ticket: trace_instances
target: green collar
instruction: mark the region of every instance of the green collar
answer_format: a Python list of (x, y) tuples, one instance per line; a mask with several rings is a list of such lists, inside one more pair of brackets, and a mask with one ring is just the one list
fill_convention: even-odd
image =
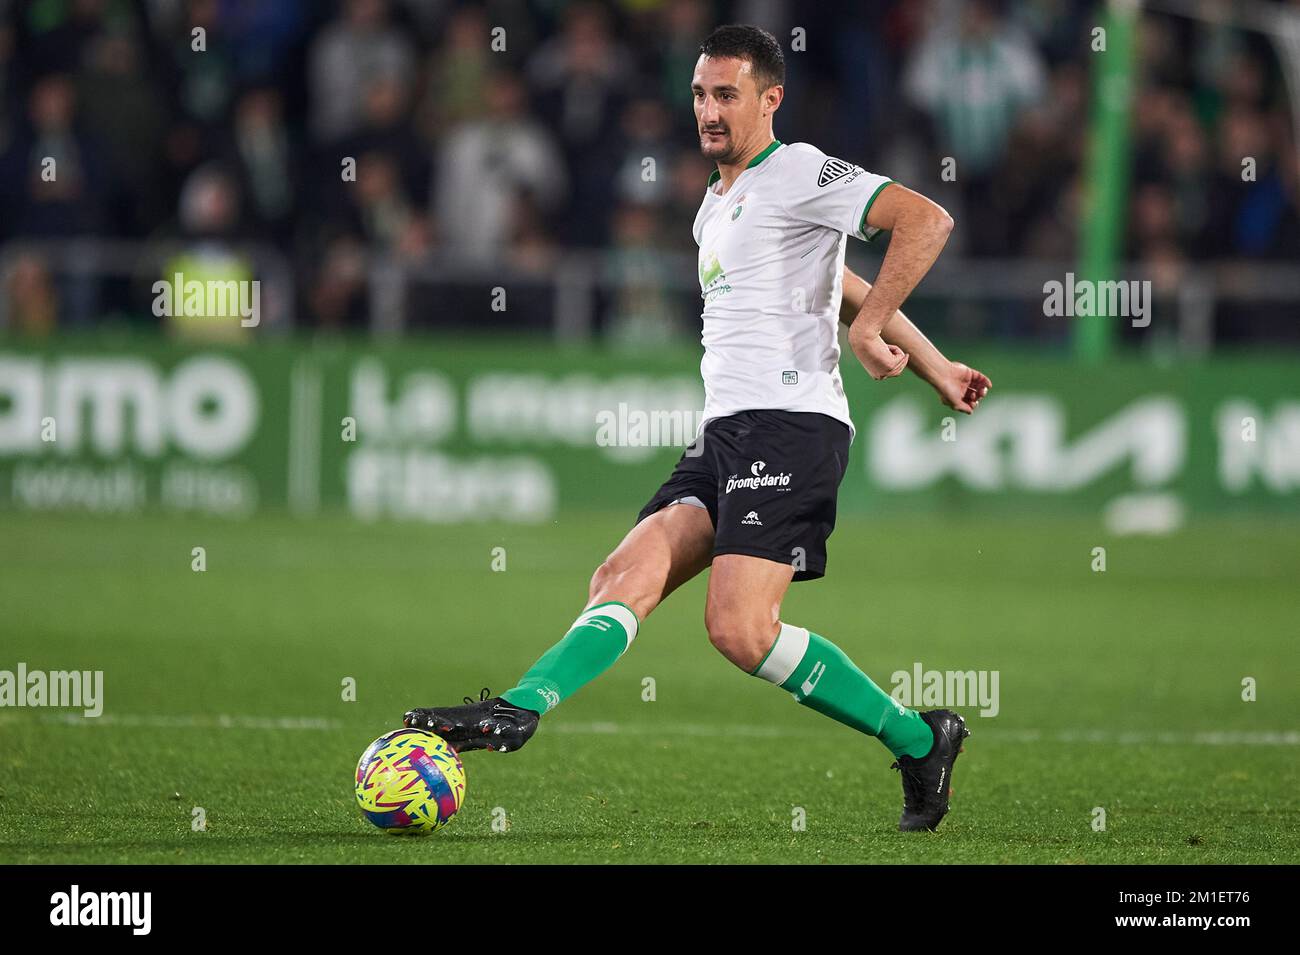
[[(757, 155), (747, 164), (746, 169), (752, 168), (758, 165), (774, 152), (782, 144), (780, 140), (774, 138), (774, 141)], [(720, 172), (716, 169), (711, 173), (706, 185), (706, 189), (711, 189), (712, 185), (720, 179)]]

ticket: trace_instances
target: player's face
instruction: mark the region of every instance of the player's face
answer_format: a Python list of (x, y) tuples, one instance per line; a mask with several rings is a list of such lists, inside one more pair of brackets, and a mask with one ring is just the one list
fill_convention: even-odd
[(762, 118), (762, 101), (752, 73), (752, 66), (747, 60), (725, 57), (708, 57), (702, 55), (697, 62), (692, 82), (694, 106), (701, 151), (707, 159), (724, 164), (737, 160), (754, 137)]

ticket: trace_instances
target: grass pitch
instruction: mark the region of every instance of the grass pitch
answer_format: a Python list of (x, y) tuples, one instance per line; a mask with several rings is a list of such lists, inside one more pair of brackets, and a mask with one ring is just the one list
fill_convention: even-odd
[[(998, 670), (1001, 712), (989, 719), (963, 709), (973, 733), (956, 768), (953, 810), (937, 834), (898, 834), (901, 788), (884, 747), (795, 704), (786, 694), (733, 668), (710, 647), (703, 629), (704, 576), (680, 590), (646, 622), (630, 651), (611, 671), (556, 710), (519, 754), (467, 753), (468, 799), (454, 823), (431, 838), (396, 838), (372, 829), (356, 812), (350, 779), (358, 754), (411, 706), (453, 702), (485, 685), (503, 691), (580, 612), (590, 571), (623, 534), (632, 515), (572, 514), (538, 528), (425, 527), (265, 518), (246, 524), (169, 517), (103, 518), (7, 514), (0, 517), (0, 669), (104, 670), (105, 710), (98, 720), (49, 709), (0, 709), (0, 862), (123, 863), (796, 862), (1263, 863), (1300, 861), (1300, 659), (1295, 650), (1300, 534), (1289, 524), (1203, 523), (1164, 538), (1109, 538), (1091, 522), (842, 519), (831, 541), (828, 578), (792, 586), (783, 617), (829, 636), (886, 689), (895, 670)], [(1107, 547), (1107, 571), (1090, 570), (1094, 546)], [(191, 549), (205, 547), (207, 571), (191, 571)], [(1258, 701), (1242, 702), (1243, 678), (1257, 680)], [(505, 547), (506, 571), (491, 570), (496, 546)], [(356, 702), (343, 701), (343, 680), (356, 680)], [(191, 829), (196, 806), (206, 814), (206, 831)], [(1105, 831), (1093, 831), (1094, 808), (1105, 809)], [(645, 678), (654, 678), (654, 701), (643, 700)]]

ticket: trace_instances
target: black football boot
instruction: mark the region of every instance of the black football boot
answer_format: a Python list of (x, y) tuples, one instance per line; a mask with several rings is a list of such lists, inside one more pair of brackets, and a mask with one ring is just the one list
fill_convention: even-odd
[(535, 732), (541, 715), (532, 710), (511, 705), (500, 697), (490, 698), (488, 689), (483, 687), (478, 702), (465, 696), (463, 706), (413, 709), (405, 713), (403, 723), (407, 727), (428, 731), (442, 738), (457, 751), (485, 749), (501, 752), (513, 751), (522, 747)]
[(948, 811), (953, 767), (958, 754), (963, 750), (962, 741), (971, 734), (961, 716), (949, 710), (940, 709), (919, 714), (933, 730), (935, 742), (930, 752), (924, 757), (899, 756), (891, 766), (901, 772), (904, 795), (904, 805), (899, 824), (899, 831), (935, 830)]

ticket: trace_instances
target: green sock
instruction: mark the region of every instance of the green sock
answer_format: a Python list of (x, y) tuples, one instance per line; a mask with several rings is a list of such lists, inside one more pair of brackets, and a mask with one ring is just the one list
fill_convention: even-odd
[(630, 608), (620, 602), (610, 601), (591, 606), (578, 617), (563, 638), (546, 651), (520, 679), (516, 686), (501, 695), (504, 700), (512, 705), (545, 713), (605, 671), (630, 647), (638, 628), (638, 620)]
[(934, 745), (933, 731), (917, 711), (907, 709), (887, 694), (859, 669), (837, 646), (818, 634), (782, 623), (772, 647), (752, 674), (789, 690), (798, 702), (870, 736), (876, 737), (896, 756), (924, 757)]

